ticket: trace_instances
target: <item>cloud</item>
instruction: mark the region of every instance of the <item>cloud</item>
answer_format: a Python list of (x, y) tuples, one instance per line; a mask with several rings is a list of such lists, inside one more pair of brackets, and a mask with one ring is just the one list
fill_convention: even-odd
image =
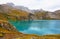
[[(60, 6), (59, 2), (60, 3), (60, 0), (45, 0), (45, 1), (43, 0), (41, 4), (42, 4), (42, 6), (41, 7), (46, 10), (54, 11), (54, 10), (59, 9), (60, 7), (57, 7)], [(43, 7), (42, 6), (43, 6)]]
[(21, 5), (27, 7), (31, 9), (41, 9), (41, 8), (45, 10), (53, 11), (57, 9), (60, 9), (60, 0), (2, 0), (4, 1), (0, 0), (0, 4), (3, 3), (9, 2), (13, 2), (15, 5)]
[[(60, 9), (60, 3), (59, 5), (60, 1), (60, 0), (24, 0), (26, 1), (22, 0), (23, 1), (18, 0), (18, 2), (14, 2), (14, 3), (18, 3), (19, 4), (20, 2), (20, 6), (21, 5), (25, 6), (31, 9), (42, 9), (46, 10), (53, 11), (57, 9)], [(16, 5), (17, 5), (17, 4), (16, 4)]]

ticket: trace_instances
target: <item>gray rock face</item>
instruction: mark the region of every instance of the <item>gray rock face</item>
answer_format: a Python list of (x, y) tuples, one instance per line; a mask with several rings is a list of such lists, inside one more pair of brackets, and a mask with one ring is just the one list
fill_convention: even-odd
[[(6, 3), (8, 4), (4, 4), (0, 5), (0, 12), (3, 13), (11, 13), (11, 9), (12, 10), (16, 9), (14, 10), (20, 10), (25, 11), (34, 15), (35, 16), (30, 16), (34, 19), (38, 19), (36, 18), (41, 19), (60, 19), (60, 10), (57, 10), (53, 12), (47, 11), (40, 9), (35, 10), (31, 10), (26, 7), (22, 6), (16, 6), (12, 3)], [(45, 15), (42, 14), (43, 12), (44, 14)], [(39, 15), (36, 15), (37, 14)]]
[(26, 7), (22, 6), (15, 6), (14, 8), (22, 10), (30, 13), (31, 12), (32, 14), (32, 11)]

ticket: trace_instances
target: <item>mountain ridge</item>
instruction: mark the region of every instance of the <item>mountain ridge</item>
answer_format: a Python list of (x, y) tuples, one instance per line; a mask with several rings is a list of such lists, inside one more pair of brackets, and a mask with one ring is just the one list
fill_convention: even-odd
[[(42, 10), (44, 9), (37, 10), (39, 9), (35, 10), (31, 10), (26, 7), (22, 6), (16, 6), (12, 3), (8, 3), (6, 4), (1, 4), (0, 7), (0, 14), (3, 13), (1, 14), (5, 14), (6, 18), (7, 17), (6, 19), (8, 19), (8, 18), (13, 20), (31, 20), (29, 19), (36, 20), (60, 20), (60, 18), (58, 17), (60, 17), (59, 13), (60, 15), (60, 10), (57, 10), (53, 12)], [(5, 16), (3, 15), (1, 15), (3, 16)], [(7, 15), (8, 16), (6, 16), (6, 15)], [(13, 18), (15, 19), (12, 19)]]

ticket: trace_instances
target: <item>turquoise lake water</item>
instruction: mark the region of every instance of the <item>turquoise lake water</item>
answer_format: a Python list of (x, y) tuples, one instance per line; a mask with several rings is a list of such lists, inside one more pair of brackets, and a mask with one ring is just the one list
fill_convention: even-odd
[(19, 31), (25, 34), (33, 34), (40, 35), (53, 34), (60, 34), (60, 20), (36, 20), (32, 21), (15, 21), (17, 22), (10, 21), (10, 23), (16, 27), (18, 31)]

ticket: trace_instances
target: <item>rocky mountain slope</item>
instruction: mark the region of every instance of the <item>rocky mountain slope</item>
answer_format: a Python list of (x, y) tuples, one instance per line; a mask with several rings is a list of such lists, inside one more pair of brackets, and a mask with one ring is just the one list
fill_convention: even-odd
[(0, 19), (7, 20), (15, 20), (13, 21), (20, 20), (31, 20), (29, 19), (36, 20), (60, 20), (60, 16), (59, 13), (60, 15), (60, 10), (57, 10), (53, 12), (47, 11), (40, 9), (42, 10), (31, 10), (23, 6), (16, 6), (12, 3), (9, 3), (5, 4), (0, 4)]
[(28, 12), (21, 10), (15, 8), (11, 6), (6, 4), (2, 4), (1, 6), (0, 4), (0, 14), (1, 14), (0, 18), (6, 20), (11, 19), (12, 20), (16, 20), (27, 19), (28, 15)]

